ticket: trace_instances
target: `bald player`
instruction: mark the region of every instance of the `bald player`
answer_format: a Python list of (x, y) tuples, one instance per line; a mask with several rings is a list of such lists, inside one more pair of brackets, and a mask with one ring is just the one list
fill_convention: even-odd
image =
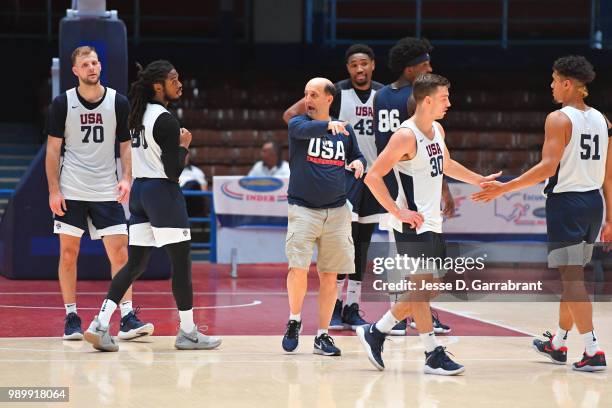
[(333, 120), (330, 116), (330, 109), (336, 90), (332, 82), (324, 78), (314, 78), (306, 84), (304, 93), (305, 97), (306, 114), (293, 117), (288, 124), (290, 174), (288, 193), (288, 229), (286, 241), (286, 252), (289, 270), (287, 280), (287, 286), (290, 314), (282, 344), (284, 351), (291, 352), (296, 350), (302, 325), (301, 311), (307, 288), (307, 275), (316, 243), (318, 249), (317, 264), (320, 283), (318, 303), (319, 308), (318, 329), (314, 344), (314, 353), (327, 356), (339, 356), (341, 352), (327, 332), (336, 298), (336, 280), (339, 272), (354, 274), (354, 249), (351, 234), (351, 212), (348, 206), (345, 185), (345, 166), (354, 171), (355, 178), (362, 177), (366, 162), (360, 150), (352, 127), (344, 122)]

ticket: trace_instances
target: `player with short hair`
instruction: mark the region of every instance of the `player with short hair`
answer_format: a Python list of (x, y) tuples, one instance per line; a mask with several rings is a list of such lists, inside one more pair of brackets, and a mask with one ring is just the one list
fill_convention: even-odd
[(591, 303), (584, 282), (584, 266), (590, 259), (603, 217), (603, 204), (599, 189), (603, 187), (606, 209), (606, 221), (601, 232), (601, 241), (612, 242), (612, 160), (607, 160), (611, 153), (612, 145), (609, 141), (611, 124), (604, 115), (583, 101), (588, 95), (587, 85), (595, 79), (594, 67), (582, 56), (570, 55), (554, 61), (551, 86), (554, 101), (562, 105), (561, 109), (554, 111), (547, 116), (545, 124), (545, 135), (541, 161), (522, 175), (506, 183), (494, 182), (483, 183), (483, 190), (471, 196), (477, 201), (487, 202), (499, 196), (537, 184), (545, 180), (547, 233), (549, 244), (548, 267), (559, 269), (563, 285), (563, 291), (560, 304), (558, 327), (554, 335), (549, 332), (544, 333), (547, 340), (534, 339), (533, 348), (557, 364), (565, 364), (567, 360), (566, 337), (575, 324), (584, 341), (585, 349), (581, 361), (572, 364), (572, 369), (580, 371), (601, 371), (606, 369), (605, 354), (601, 349), (594, 331)]
[[(450, 82), (442, 76), (428, 73), (418, 76), (413, 84), (413, 92), (416, 103), (416, 112), (411, 118), (401, 124), (375, 162), (365, 181), (378, 201), (389, 213), (389, 224), (393, 227), (398, 253), (417, 258), (422, 257), (444, 259), (446, 255), (442, 229), (441, 197), (443, 176), (447, 175), (470, 184), (478, 185), (484, 181), (494, 180), (500, 173), (484, 177), (469, 170), (451, 158), (444, 142), (444, 130), (437, 120), (442, 119), (450, 106), (449, 95)], [(400, 321), (410, 315), (415, 319), (418, 332), (425, 348), (425, 359), (424, 372), (428, 374), (445, 375), (455, 375), (464, 371), (464, 367), (451, 360), (442, 346), (438, 344), (435, 336), (429, 303), (432, 293), (426, 290), (414, 290), (404, 295), (377, 323), (359, 327), (357, 333), (373, 365), (380, 370), (384, 369), (382, 351), (385, 338)], [(441, 277), (445, 271), (420, 268), (411, 272), (410, 279), (420, 289), (424, 283), (434, 282), (434, 276)], [(398, 181), (398, 199), (393, 199), (382, 177), (392, 170)]]
[[(383, 151), (392, 135), (397, 131), (400, 125), (414, 113), (415, 105), (412, 95), (414, 81), (420, 74), (432, 72), (431, 55), (433, 47), (427, 39), (423, 38), (406, 37), (401, 39), (389, 50), (388, 65), (390, 69), (397, 77), (396, 81), (384, 87), (378, 91), (373, 101), (374, 111), (374, 120), (373, 124), (378, 155)], [(451, 217), (454, 213), (454, 201), (447, 183), (443, 179), (442, 190), (442, 197), (444, 204), (443, 214)], [(397, 181), (391, 172), (384, 177), (385, 182), (393, 198), (397, 197)], [(432, 319), (436, 333), (449, 333), (452, 329), (440, 321), (437, 314), (432, 313)], [(402, 321), (392, 330), (391, 335), (406, 335), (407, 319)], [(416, 329), (416, 325), (413, 320), (410, 326)]]
[[(126, 97), (100, 83), (101, 65), (95, 47), (82, 46), (75, 49), (71, 56), (72, 70), (79, 83), (77, 87), (68, 90), (54, 99), (50, 108), (47, 129), (48, 138), (45, 164), (49, 191), (49, 205), (54, 215), (54, 233), (58, 234), (60, 240), (59, 281), (66, 312), (63, 340), (82, 340), (83, 334), (76, 304), (77, 262), (83, 232), (88, 229), (91, 239), (102, 239), (111, 267), (111, 275), (115, 276), (127, 260), (128, 235), (124, 210), (121, 204), (128, 201), (131, 185), (131, 168), (130, 137), (127, 125), (129, 110), (129, 104)], [(122, 318), (118, 337), (125, 340), (151, 334), (154, 329), (153, 324), (141, 322), (132, 308), (132, 291), (130, 286), (126, 292), (120, 307)], [(118, 139), (123, 176), (118, 180), (115, 146)], [(62, 147), (65, 151), (60, 170)]]
[[(330, 108), (330, 116), (346, 122), (352, 126), (360, 149), (366, 160), (366, 174), (377, 156), (373, 126), (373, 102), (376, 91), (384, 86), (380, 83), (372, 80), (372, 75), (375, 68), (375, 55), (373, 50), (365, 44), (353, 44), (345, 51), (345, 64), (350, 77), (335, 83), (336, 93)], [(357, 326), (369, 323), (361, 317), (360, 309), (361, 287), (367, 260), (367, 253), (376, 224), (379, 220), (380, 207), (361, 178), (355, 179), (352, 175), (347, 176), (347, 197), (352, 206), (352, 220), (351, 227), (355, 253), (355, 274), (339, 274), (337, 282), (337, 297), (329, 328), (338, 330), (345, 329), (355, 330)], [(306, 112), (304, 97), (286, 111), (282, 118), (287, 122), (292, 117)], [(348, 275), (346, 301), (343, 308), (343, 286)]]
[(129, 287), (146, 269), (153, 247), (163, 247), (168, 255), (172, 265), (172, 290), (179, 313), (180, 325), (174, 346), (179, 350), (212, 349), (218, 347), (221, 342), (220, 338), (203, 335), (193, 321), (193, 292), (191, 274), (191, 237), (185, 200), (178, 183), (192, 137), (190, 132), (179, 126), (179, 122), (167, 109), (168, 104), (178, 100), (183, 92), (178, 73), (172, 64), (164, 60), (156, 60), (143, 69), (139, 67), (138, 78), (131, 86), (130, 93), (131, 110), (128, 124), (131, 134), (133, 187), (130, 199), (129, 254), (127, 263), (112, 280), (108, 293), (99, 313), (93, 320), (85, 334), (85, 339), (100, 351), (118, 351), (118, 346), (109, 332), (109, 323), (118, 301)]

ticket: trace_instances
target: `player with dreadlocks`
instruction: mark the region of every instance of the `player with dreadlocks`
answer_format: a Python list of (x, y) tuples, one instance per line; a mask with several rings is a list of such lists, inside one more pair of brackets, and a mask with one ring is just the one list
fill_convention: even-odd
[(193, 320), (193, 292), (191, 276), (190, 245), (191, 238), (185, 201), (178, 183), (192, 137), (190, 132), (180, 127), (178, 121), (167, 109), (168, 103), (177, 101), (183, 92), (178, 72), (168, 61), (158, 60), (151, 63), (144, 69), (139, 66), (138, 79), (131, 86), (129, 94), (131, 109), (128, 123), (132, 140), (132, 172), (134, 180), (130, 200), (130, 209), (128, 262), (113, 279), (110, 288), (99, 313), (92, 322), (85, 334), (85, 339), (99, 351), (118, 351), (118, 346), (109, 331), (110, 319), (119, 301), (127, 289), (145, 270), (153, 247), (164, 247), (172, 263), (172, 289), (179, 313), (180, 325), (175, 344), (176, 349), (214, 349), (221, 343), (221, 339), (200, 333)]

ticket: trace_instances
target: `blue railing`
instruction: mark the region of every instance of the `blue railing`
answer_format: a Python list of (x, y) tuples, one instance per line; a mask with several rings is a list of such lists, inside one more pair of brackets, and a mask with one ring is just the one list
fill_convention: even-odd
[[(572, 16), (561, 19), (552, 17), (548, 18), (518, 18), (509, 16), (509, 9), (512, 0), (479, 0), (483, 3), (498, 4), (500, 8), (500, 15), (485, 16), (477, 18), (438, 18), (434, 16), (424, 16), (423, 9), (424, 0), (394, 0), (406, 5), (407, 12), (403, 15), (386, 18), (355, 18), (338, 16), (338, 4), (362, 3), (366, 0), (327, 0), (323, 16), (323, 23), (324, 31), (323, 40), (326, 45), (333, 47), (360, 42), (364, 42), (371, 45), (380, 44), (394, 44), (398, 38), (376, 39), (364, 37), (356, 38), (338, 38), (338, 27), (347, 24), (372, 25), (389, 24), (402, 24), (406, 26), (406, 35), (410, 34), (420, 38), (423, 34), (423, 24), (442, 24), (499, 25), (498, 36), (487, 38), (471, 39), (465, 38), (433, 39), (432, 43), (440, 45), (487, 45), (500, 46), (505, 49), (510, 45), (589, 45), (594, 48), (601, 48), (601, 33), (597, 31), (597, 24), (599, 17), (598, 0), (590, 0), (584, 5), (589, 7), (588, 17), (580, 17)], [(554, 23), (586, 24), (589, 29), (588, 37), (580, 38), (510, 38), (508, 32), (511, 24), (539, 23)], [(305, 43), (312, 43), (313, 39), (314, 16), (315, 0), (306, 0), (305, 9)]]
[[(199, 249), (209, 249), (209, 261), (216, 264), (217, 231), (216, 215), (214, 207), (213, 193), (208, 191), (183, 191), (184, 196), (205, 196), (210, 197), (210, 217), (190, 217), (189, 219), (190, 223), (196, 222), (205, 223), (209, 223), (210, 227), (210, 242), (200, 242), (196, 243), (192, 242), (192, 248)], [(13, 189), (0, 189), (0, 196), (9, 196), (13, 194), (15, 190)]]

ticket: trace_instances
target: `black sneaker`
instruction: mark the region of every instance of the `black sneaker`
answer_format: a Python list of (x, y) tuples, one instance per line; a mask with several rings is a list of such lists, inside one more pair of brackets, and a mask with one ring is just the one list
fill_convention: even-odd
[(353, 304), (349, 306), (347, 304), (344, 308), (342, 314), (342, 321), (346, 327), (356, 331), (357, 327), (369, 324), (368, 322), (364, 320), (361, 316), (361, 311), (357, 303), (353, 303)]
[(143, 336), (152, 335), (154, 331), (154, 327), (152, 323), (145, 323), (139, 320), (137, 315), (141, 307), (137, 307), (136, 309), (131, 311), (125, 316), (121, 318), (120, 326), (120, 330), (118, 334), (118, 338), (124, 340), (129, 340)]
[(375, 324), (369, 324), (367, 325), (357, 327), (356, 332), (362, 344), (368, 355), (370, 361), (378, 370), (382, 371), (385, 367), (382, 357), (383, 347), (387, 334), (381, 332), (377, 329)]
[(334, 308), (331, 320), (330, 322), (329, 329), (334, 330), (344, 330), (345, 327), (342, 321), (342, 301), (337, 299)]
[[(446, 334), (451, 332), (451, 328), (447, 325), (443, 324), (439, 319), (439, 316), (437, 312), (432, 310), (432, 317), (433, 329), (435, 334)], [(410, 326), (411, 328), (416, 330), (417, 326), (415, 321), (411, 319)]]
[(539, 339), (534, 339), (532, 343), (534, 348), (538, 353), (543, 355), (549, 358), (553, 363), (562, 365), (567, 363), (567, 347), (563, 346), (558, 349), (554, 349), (552, 342), (554, 336), (548, 331), (543, 334), (544, 338), (545, 337), (549, 339), (544, 341)]
[(449, 358), (444, 347), (439, 346), (429, 353), (425, 352), (426, 362), (425, 360), (424, 372), (427, 374), (442, 375), (447, 376), (460, 374), (465, 371), (464, 366), (458, 364)]
[(293, 352), (297, 348), (299, 340), (299, 335), (301, 331), (302, 327), (301, 321), (289, 320), (286, 327), (286, 331), (282, 341), (282, 345), (283, 349), (287, 352)]
[(586, 352), (583, 353), (583, 357), (581, 361), (572, 364), (572, 369), (578, 371), (591, 372), (602, 371), (606, 370), (606, 363), (605, 356), (604, 352), (600, 350), (592, 356), (588, 356)]
[(407, 327), (407, 319), (404, 319), (394, 326), (390, 332), (389, 331), (389, 335), (394, 336), (404, 336), (406, 335)]
[(62, 338), (65, 340), (83, 340), (83, 331), (81, 327), (81, 319), (76, 313), (72, 312), (66, 316), (65, 321), (64, 333)]
[(314, 349), (312, 353), (327, 356), (341, 356), (341, 350), (335, 346), (333, 339), (326, 333), (324, 333), (319, 336), (315, 337), (314, 344)]

